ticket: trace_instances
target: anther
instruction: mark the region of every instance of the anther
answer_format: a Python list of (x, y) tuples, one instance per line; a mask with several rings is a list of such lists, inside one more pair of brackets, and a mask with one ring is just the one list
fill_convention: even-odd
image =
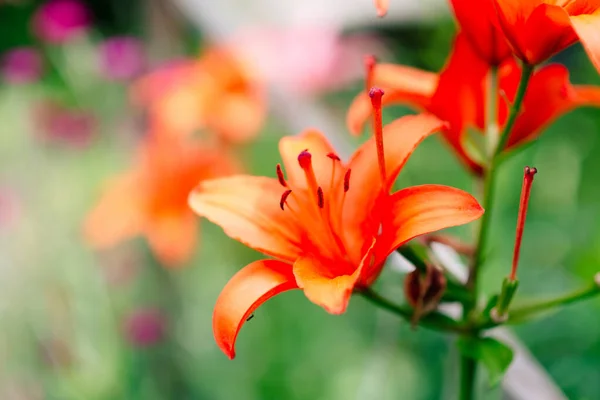
[(384, 17), (387, 13), (389, 5), (389, 0), (374, 0), (374, 2), (377, 12), (378, 17)]
[(385, 186), (387, 181), (386, 174), (383, 140), (382, 106), (381, 101), (384, 91), (376, 87), (370, 88), (369, 95), (371, 100), (373, 111), (373, 128), (376, 144), (380, 174), (382, 182), (382, 186)]
[(345, 174), (344, 177), (344, 186), (343, 184), (344, 189), (344, 193), (348, 192), (350, 185), (350, 183), (351, 169), (348, 169)]
[(323, 208), (324, 206), (324, 195), (323, 191), (321, 187), (318, 187), (317, 192), (317, 200), (319, 208)]
[(525, 223), (531, 188), (534, 176), (537, 172), (536, 168), (527, 167), (524, 168), (524, 175), (518, 216), (516, 232), (515, 245), (513, 256), (513, 260), (511, 272), (509, 278), (510, 281), (514, 281), (516, 278), (518, 263), (523, 232)]
[(282, 194), (280, 202), (280, 207), (283, 211), (284, 210), (284, 206), (286, 203), (287, 199), (292, 192), (292, 190), (288, 189)]
[(276, 169), (277, 176), (280, 184), (284, 187), (288, 187), (286, 180), (285, 180), (283, 172), (280, 164), (277, 164)]
[(307, 149), (304, 149), (298, 156), (298, 161), (301, 168), (306, 170), (307, 169), (311, 168), (311, 162), (312, 156), (310, 152), (309, 153)]
[(327, 157), (334, 161), (341, 161), (339, 157), (339, 156), (332, 152), (331, 152), (327, 154)]

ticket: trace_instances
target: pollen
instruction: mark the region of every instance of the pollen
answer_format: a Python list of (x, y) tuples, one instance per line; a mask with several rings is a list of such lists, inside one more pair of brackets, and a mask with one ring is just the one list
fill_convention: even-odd
[(288, 187), (287, 183), (284, 176), (281, 165), (279, 164), (277, 164), (276, 169), (277, 177), (280, 184), (284, 187)]
[(283, 211), (285, 209), (284, 207), (286, 203), (287, 199), (292, 192), (292, 190), (288, 189), (282, 194), (280, 202), (280, 207)]

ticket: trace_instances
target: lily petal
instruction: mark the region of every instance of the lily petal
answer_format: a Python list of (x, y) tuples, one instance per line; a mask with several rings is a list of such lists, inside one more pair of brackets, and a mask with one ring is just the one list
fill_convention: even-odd
[(422, 185), (403, 189), (391, 195), (389, 199), (389, 212), (392, 219), (384, 219), (382, 230), (385, 234), (378, 242), (375, 265), (381, 262), (393, 251), (406, 242), (418, 236), (435, 231), (454, 226), (465, 224), (481, 217), (484, 211), (475, 198), (467, 192), (451, 187), (440, 185)]
[(450, 0), (454, 10), (454, 14), (460, 25), (462, 31), (471, 43), (472, 46), (482, 59), (492, 65), (498, 65), (505, 59), (511, 55), (511, 50), (507, 43), (503, 33), (491, 22), (495, 20), (495, 9), (492, 2), (488, 0), (479, 1), (476, 6), (472, 0)]
[(540, 4), (540, 0), (492, 0), (497, 11), (498, 23), (514, 52), (517, 57), (523, 60), (526, 60), (525, 52), (526, 48), (526, 44), (523, 40), (522, 35), (526, 27), (526, 22), (536, 7)]
[[(593, 14), (584, 14), (570, 17), (571, 25), (579, 38), (584, 48), (590, 59), (598, 71), (600, 71), (600, 37), (598, 34), (598, 27), (600, 23), (600, 13), (597, 9)], [(598, 4), (596, 7), (600, 7)]]
[[(386, 106), (392, 104), (406, 104), (419, 110), (426, 110), (438, 82), (438, 75), (430, 72), (407, 66), (388, 64), (377, 64), (374, 69), (373, 74), (373, 85), (382, 88), (386, 94), (382, 97), (382, 106)], [(350, 106), (346, 119), (346, 123), (350, 132), (355, 135), (362, 133), (364, 125), (368, 119), (372, 114), (372, 106), (369, 96), (363, 92), (356, 97)]]
[(257, 308), (270, 298), (285, 291), (299, 288), (296, 284), (291, 265), (277, 260), (258, 260), (246, 266), (231, 278), (218, 297), (213, 314), (213, 331), (216, 342), (222, 351), (232, 360), (235, 356), (235, 344), (237, 336), (242, 326), (253, 312)]
[(165, 266), (173, 268), (181, 265), (188, 260), (193, 252), (198, 235), (197, 230), (197, 223), (196, 219), (192, 213), (188, 211), (179, 215), (171, 215), (159, 216), (148, 222), (145, 231), (149, 244), (153, 251)]
[(199, 215), (220, 226), (228, 236), (243, 243), (256, 250), (271, 256), (291, 262), (297, 259), (301, 253), (300, 244), (301, 231), (294, 218), (280, 209), (279, 204), (284, 189), (276, 179), (261, 177), (239, 175), (225, 178), (204, 181), (190, 194), (188, 202), (191, 208)]
[[(542, 4), (534, 9), (527, 22), (524, 30), (522, 34), (523, 43), (526, 47), (525, 51), (525, 61), (532, 65), (536, 65), (544, 61), (577, 41), (577, 37), (571, 26), (571, 22), (567, 13), (562, 7), (548, 4)], [(545, 32), (541, 36), (540, 32)]]
[(143, 213), (143, 201), (139, 191), (139, 178), (137, 173), (127, 173), (115, 179), (107, 185), (107, 189), (102, 198), (86, 219), (84, 227), (84, 234), (87, 240), (92, 246), (100, 248), (110, 247), (121, 241), (132, 237), (142, 232), (146, 219)]
[[(298, 162), (298, 156), (302, 151), (307, 150), (311, 153), (313, 169), (318, 182), (322, 184), (330, 181), (333, 170), (333, 163), (331, 159), (326, 156), (330, 153), (335, 153), (334, 149), (325, 137), (320, 131), (313, 129), (309, 129), (296, 136), (286, 136), (282, 138), (279, 143), (279, 148), (287, 177), (292, 186), (298, 188), (307, 188), (307, 183), (305, 174)], [(339, 174), (343, 173), (342, 168), (336, 168)]]
[(356, 270), (350, 274), (344, 275), (332, 276), (332, 265), (324, 265), (328, 262), (314, 256), (307, 256), (300, 258), (294, 263), (293, 272), (298, 286), (303, 289), (307, 298), (314, 303), (322, 307), (328, 312), (332, 314), (341, 314), (345, 312), (354, 288), (360, 278), (365, 279), (363, 272), (371, 266), (375, 242), (374, 238)]
[(374, 0), (374, 4), (376, 8), (378, 16), (382, 17), (386, 15), (389, 7), (389, 0)]

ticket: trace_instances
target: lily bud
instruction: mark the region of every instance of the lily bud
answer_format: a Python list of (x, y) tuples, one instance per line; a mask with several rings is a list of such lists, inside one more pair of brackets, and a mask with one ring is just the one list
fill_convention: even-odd
[(438, 268), (428, 263), (424, 272), (417, 269), (407, 275), (404, 285), (405, 296), (410, 305), (414, 308), (414, 312), (412, 320), (413, 326), (417, 323), (420, 317), (434, 310), (440, 302), (447, 285), (446, 279), (442, 271)]

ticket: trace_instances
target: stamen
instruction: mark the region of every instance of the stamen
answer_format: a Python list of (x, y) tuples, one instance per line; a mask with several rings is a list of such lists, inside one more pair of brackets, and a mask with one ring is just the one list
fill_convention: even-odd
[(321, 210), (324, 206), (324, 195), (323, 191), (321, 187), (318, 187), (317, 192), (317, 202), (320, 209), (321, 207)]
[(331, 152), (327, 154), (327, 157), (333, 160), (334, 161), (341, 161), (339, 157), (339, 156), (334, 153)]
[(287, 183), (284, 176), (282, 169), (280, 164), (278, 163), (276, 167), (276, 171), (279, 182), (283, 187), (288, 187)]
[(513, 282), (516, 278), (517, 269), (523, 232), (525, 223), (531, 188), (534, 176), (537, 172), (536, 168), (525, 167), (524, 172), (524, 176), (520, 201), (516, 232), (515, 244), (512, 267), (509, 280)]
[(382, 185), (385, 187), (387, 181), (386, 174), (385, 159), (384, 155), (383, 138), (382, 108), (381, 103), (382, 96), (384, 95), (384, 91), (380, 88), (372, 87), (369, 93), (373, 109), (373, 129), (376, 142), (378, 160)]
[(350, 185), (351, 169), (348, 169), (345, 174), (344, 179), (344, 186), (343, 184), (344, 189), (344, 193), (348, 192)]
[(284, 206), (286, 203), (287, 199), (292, 192), (292, 190), (288, 189), (282, 194), (280, 202), (280, 206), (282, 210), (284, 210)]
[(309, 188), (312, 192), (316, 194), (318, 186), (317, 180), (312, 166), (312, 157), (311, 153), (307, 150), (303, 150), (298, 156), (298, 160), (300, 167), (304, 170), (307, 181)]
[(365, 90), (368, 94), (373, 85), (374, 71), (377, 61), (376, 57), (372, 55), (368, 55), (364, 57), (365, 73)]

